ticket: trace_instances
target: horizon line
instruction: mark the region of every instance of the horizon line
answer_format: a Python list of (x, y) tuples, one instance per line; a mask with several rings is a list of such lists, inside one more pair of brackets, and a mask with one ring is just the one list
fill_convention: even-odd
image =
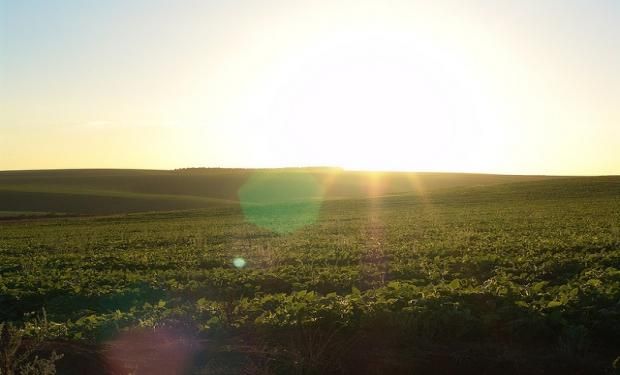
[(427, 174), (461, 174), (484, 175), (523, 176), (558, 177), (603, 177), (620, 176), (620, 174), (584, 174), (524, 173), (491, 172), (469, 171), (410, 170), (386, 169), (365, 169), (347, 168), (339, 166), (329, 166), (288, 166), (266, 167), (226, 167), (220, 166), (198, 167), (182, 167), (169, 169), (161, 168), (128, 168), (106, 167), (57, 168), (19, 169), (0, 169), (0, 173), (9, 172), (19, 172), (56, 171), (66, 171), (109, 170), (120, 171), (124, 170), (131, 171), (165, 171), (169, 172), (199, 170), (291, 170), (293, 169), (300, 170), (304, 169), (309, 170), (338, 170), (342, 172), (387, 174), (392, 173)]

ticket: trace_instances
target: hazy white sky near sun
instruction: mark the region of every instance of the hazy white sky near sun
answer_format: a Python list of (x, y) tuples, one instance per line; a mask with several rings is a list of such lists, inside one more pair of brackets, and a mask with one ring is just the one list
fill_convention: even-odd
[(620, 174), (620, 0), (444, 1), (219, 1), (0, 1), (0, 169), (86, 168), (93, 167), (136, 168), (172, 168), (196, 166), (248, 167), (329, 165), (355, 169), (457, 171), (538, 174)]

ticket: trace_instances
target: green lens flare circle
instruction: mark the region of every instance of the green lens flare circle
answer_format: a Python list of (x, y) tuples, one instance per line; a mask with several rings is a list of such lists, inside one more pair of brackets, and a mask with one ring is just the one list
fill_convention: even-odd
[(316, 222), (319, 214), (324, 192), (322, 187), (311, 173), (300, 171), (288, 172), (262, 171), (252, 175), (239, 190), (238, 194), (242, 210), (247, 221), (266, 229), (279, 233), (290, 233)]
[(240, 257), (236, 257), (238, 258), (233, 259), (233, 264), (236, 268), (240, 269), (244, 267), (246, 264), (246, 260)]

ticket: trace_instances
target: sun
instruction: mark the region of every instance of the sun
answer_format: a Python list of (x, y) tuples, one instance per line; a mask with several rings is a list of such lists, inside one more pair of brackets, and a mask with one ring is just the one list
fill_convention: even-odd
[(482, 135), (484, 99), (477, 90), (478, 85), (473, 76), (467, 74), (457, 60), (447, 52), (410, 34), (350, 34), (341, 35), (290, 51), (252, 84), (245, 94), (242, 110), (235, 113), (237, 126), (261, 130), (259, 134), (249, 131), (256, 141), (265, 143), (264, 153), (273, 155), (272, 164), (282, 157), (294, 165), (337, 165), (350, 169), (383, 170), (454, 170), (471, 168), (471, 160), (482, 147), (479, 142), (489, 141)]

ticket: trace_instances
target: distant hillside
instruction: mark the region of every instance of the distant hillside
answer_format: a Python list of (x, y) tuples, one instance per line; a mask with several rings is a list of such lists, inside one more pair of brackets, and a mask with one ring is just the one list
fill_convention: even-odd
[(102, 214), (189, 209), (231, 205), (238, 205), (238, 191), (254, 176), (278, 176), (278, 183), (285, 184), (288, 177), (294, 178), (300, 174), (311, 176), (324, 193), (323, 200), (357, 198), (405, 193), (419, 195), (447, 189), (468, 188), (513, 183), (521, 183), (563, 179), (559, 177), (495, 175), (455, 173), (416, 173), (394, 172), (379, 173), (346, 171), (336, 168), (310, 168), (260, 169), (193, 168), (176, 170), (136, 170), (114, 169), (10, 171), (0, 172), (0, 216), (13, 216), (30, 212), (37, 213)]
[(620, 200), (620, 176), (598, 176), (594, 177), (569, 177), (554, 179), (515, 182), (507, 184), (454, 188), (435, 192), (434, 199), (439, 200), (443, 199), (453, 201), (458, 200), (471, 202), (482, 201), (513, 200), (545, 200), (552, 201), (560, 199), (595, 199), (602, 198), (606, 199), (613, 198)]

